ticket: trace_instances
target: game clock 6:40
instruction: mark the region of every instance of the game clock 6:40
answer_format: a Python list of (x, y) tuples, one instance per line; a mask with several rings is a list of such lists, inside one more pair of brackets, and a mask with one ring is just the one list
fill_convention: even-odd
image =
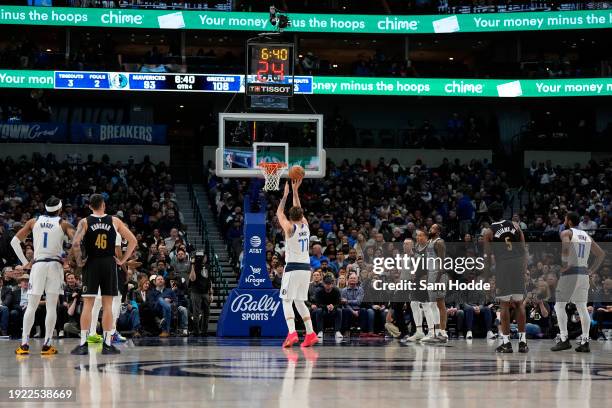
[(254, 82), (270, 85), (274, 83), (280, 83), (285, 82), (286, 77), (293, 77), (293, 44), (278, 44), (252, 43), (248, 45), (249, 47), (249, 60), (248, 75), (255, 78)]

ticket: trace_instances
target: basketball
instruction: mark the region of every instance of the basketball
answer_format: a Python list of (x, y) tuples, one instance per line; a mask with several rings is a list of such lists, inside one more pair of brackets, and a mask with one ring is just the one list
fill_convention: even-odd
[(296, 180), (304, 178), (305, 174), (305, 172), (304, 168), (298, 165), (293, 165), (289, 170), (288, 175), (291, 180)]

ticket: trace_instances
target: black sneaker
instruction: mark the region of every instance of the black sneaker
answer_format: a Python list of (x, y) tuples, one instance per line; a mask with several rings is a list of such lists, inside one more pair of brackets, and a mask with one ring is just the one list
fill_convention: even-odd
[(496, 352), (501, 353), (513, 353), (512, 344), (509, 342), (502, 344), (496, 348)]
[(105, 343), (103, 343), (102, 348), (102, 354), (105, 355), (116, 354), (120, 354), (120, 350), (113, 345), (108, 345)]
[(590, 353), (590, 349), (589, 342), (584, 342), (575, 348), (576, 353), (577, 352)]
[(555, 352), (564, 350), (571, 349), (572, 347), (570, 343), (569, 339), (564, 340), (566, 341), (561, 341), (557, 342), (557, 344), (551, 348), (551, 351)]
[(526, 342), (521, 342), (523, 341), (519, 342), (519, 353), (527, 353), (529, 350), (529, 348)]
[(79, 345), (72, 350), (70, 354), (75, 355), (88, 355), (88, 344), (86, 343), (82, 345)]

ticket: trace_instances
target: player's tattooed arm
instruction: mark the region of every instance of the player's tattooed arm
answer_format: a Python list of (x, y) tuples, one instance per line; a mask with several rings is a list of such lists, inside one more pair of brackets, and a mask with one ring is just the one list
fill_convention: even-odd
[(62, 221), (61, 226), (64, 232), (72, 242), (73, 238), (74, 240), (75, 230), (73, 226), (73, 225), (66, 221)]
[(492, 237), (492, 233), (491, 229), (487, 228), (483, 231), (483, 246), (485, 262), (484, 275), (482, 276), (487, 278), (490, 274), (491, 266), (491, 260), (492, 250), (491, 245)]
[(445, 253), (446, 251), (445, 244), (443, 240), (440, 239), (435, 242), (434, 247), (437, 257), (441, 259), (442, 260), (441, 265), (442, 263), (442, 266), (438, 273), (438, 275), (436, 279), (436, 282), (440, 282), (442, 275), (445, 273), (444, 268), (444, 263)]
[(604, 261), (606, 257), (606, 254), (604, 250), (593, 240), (591, 242), (591, 252), (595, 257), (595, 261), (593, 265), (591, 266), (590, 271), (593, 272), (597, 272), (597, 271), (600, 267)]
[(519, 233), (521, 245), (523, 250), (523, 271), (526, 272), (528, 267), (528, 256), (526, 242), (524, 234), (517, 222), (513, 222)]
[(568, 263), (571, 245), (571, 235), (572, 233), (570, 229), (568, 229), (561, 232), (560, 236), (562, 244), (562, 251), (561, 255), (562, 259), (562, 264), (561, 273), (565, 272), (568, 267)]
[(77, 266), (82, 267), (85, 265), (85, 261), (82, 256), (81, 244), (85, 233), (87, 229), (87, 222), (86, 218), (82, 218), (78, 224), (76, 233), (74, 235), (72, 241), (72, 247), (71, 252), (75, 260), (76, 260)]

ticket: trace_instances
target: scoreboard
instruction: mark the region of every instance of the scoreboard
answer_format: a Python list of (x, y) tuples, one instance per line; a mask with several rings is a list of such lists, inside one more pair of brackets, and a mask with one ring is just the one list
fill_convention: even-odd
[[(238, 93), (245, 93), (245, 76), (228, 74), (189, 74), (155, 73), (100, 72), (54, 71), (56, 89), (118, 90), (135, 91), (168, 91)], [(309, 94), (313, 92), (312, 77), (308, 76), (285, 76), (281, 81), (283, 86), (291, 89), (291, 93)]]

